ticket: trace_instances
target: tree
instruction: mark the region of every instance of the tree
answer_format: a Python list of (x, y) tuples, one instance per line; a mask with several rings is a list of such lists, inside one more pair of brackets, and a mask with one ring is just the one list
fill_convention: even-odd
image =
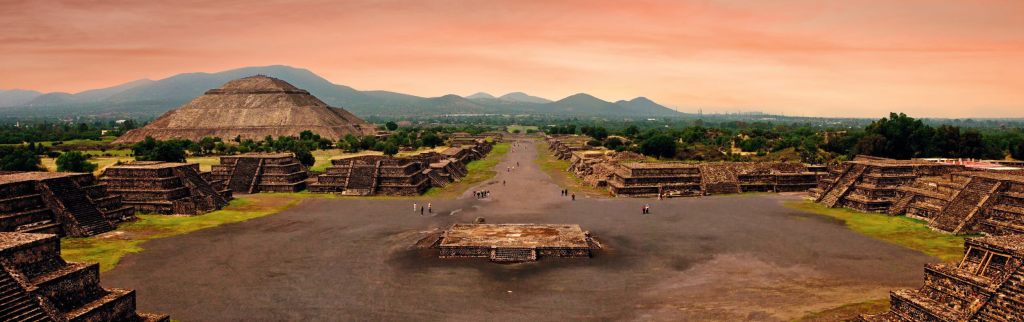
[(618, 137), (610, 137), (605, 140), (604, 145), (606, 147), (613, 150), (620, 151), (624, 148), (624, 142)]
[(303, 147), (297, 147), (292, 151), (295, 155), (296, 159), (298, 159), (300, 163), (308, 167), (315, 164), (315, 158), (307, 148)]
[(385, 123), (385, 128), (389, 131), (394, 131), (398, 128), (398, 124), (393, 121), (389, 121)]
[(677, 148), (675, 139), (673, 137), (663, 134), (656, 134), (644, 140), (641, 144), (641, 150), (643, 154), (660, 158), (665, 158), (674, 156)]
[(23, 147), (4, 147), (0, 146), (0, 170), (7, 171), (39, 171), (43, 168), (40, 167), (40, 158), (35, 152)]
[(1015, 138), (1010, 144), (1010, 152), (1013, 159), (1020, 160), (1024, 160), (1024, 138), (1020, 137)]
[(960, 128), (955, 126), (946, 125), (942, 125), (936, 128), (934, 137), (932, 141), (934, 145), (936, 156), (954, 158), (961, 156), (960, 151), (961, 137)]
[(595, 127), (590, 130), (590, 136), (597, 140), (603, 140), (608, 137), (608, 130), (602, 127)]
[(97, 168), (97, 164), (92, 163), (88, 161), (86, 156), (79, 151), (70, 151), (62, 154), (56, 159), (57, 171), (62, 172), (92, 172)]
[(133, 146), (133, 150), (136, 160), (145, 161), (184, 162), (186, 157), (185, 148), (190, 141), (173, 140), (165, 141), (156, 140), (151, 137), (147, 137), (142, 141), (137, 143)]
[(383, 154), (389, 156), (393, 156), (397, 154), (399, 149), (396, 145), (390, 142), (384, 144), (384, 146), (382, 150)]
[(885, 152), (887, 145), (887, 140), (884, 136), (876, 134), (862, 136), (860, 139), (853, 147), (854, 154), (862, 154), (866, 155), (879, 156)]
[(624, 131), (625, 136), (631, 138), (635, 138), (640, 132), (636, 125), (629, 125)]
[(427, 146), (433, 148), (439, 145), (443, 144), (443, 140), (433, 132), (427, 132), (422, 138), (423, 146)]

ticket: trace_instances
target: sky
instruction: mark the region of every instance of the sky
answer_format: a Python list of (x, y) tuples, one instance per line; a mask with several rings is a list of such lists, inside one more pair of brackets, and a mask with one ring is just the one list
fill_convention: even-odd
[(798, 116), (883, 117), (893, 110), (920, 117), (1024, 117), (1024, 1), (845, 0), (561, 1), (244, 1), (0, 0), (0, 87), (70, 92), (111, 86), (143, 78), (159, 79), (186, 72), (214, 72), (241, 67), (283, 64), (308, 69), (333, 82), (364, 90), (389, 90), (422, 96), (467, 95), (482, 91), (496, 95), (519, 91), (555, 100), (582, 91), (610, 101), (643, 96), (685, 112), (764, 112)]

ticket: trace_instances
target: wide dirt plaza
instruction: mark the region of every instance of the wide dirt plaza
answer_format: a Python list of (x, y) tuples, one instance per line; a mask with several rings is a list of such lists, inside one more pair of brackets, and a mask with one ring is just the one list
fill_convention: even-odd
[[(805, 194), (759, 194), (667, 199), (594, 198), (578, 194), (575, 202), (560, 194), (561, 188), (534, 162), (538, 152), (533, 141), (523, 139), (496, 168), (498, 176), (471, 190), (490, 190), (490, 198), (477, 199), (470, 190), (455, 200), (337, 198), (309, 198), (282, 213), (144, 244), (145, 251), (125, 257), (115, 269), (103, 275), (105, 286), (138, 290), (139, 310), (167, 313), (182, 321), (264, 320), (458, 320), (483, 321), (654, 320), (788, 320), (833, 307), (887, 297), (890, 289), (918, 287), (922, 282), (921, 266), (937, 259), (849, 231), (840, 221), (784, 207), (783, 201), (800, 199)], [(497, 264), (484, 259), (439, 259), (436, 250), (413, 247), (420, 239), (456, 223), (472, 223), (478, 216), (490, 223), (577, 224), (605, 246), (591, 258), (549, 258), (522, 264)], [(412, 205), (432, 202), (433, 212), (422, 215)], [(645, 203), (652, 207), (649, 215), (640, 214)]]

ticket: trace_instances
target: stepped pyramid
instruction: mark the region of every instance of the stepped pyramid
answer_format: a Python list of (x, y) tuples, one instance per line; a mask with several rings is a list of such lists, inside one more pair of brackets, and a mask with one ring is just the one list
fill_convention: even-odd
[(331, 107), (308, 92), (279, 79), (260, 75), (230, 81), (219, 88), (210, 90), (186, 104), (161, 116), (145, 127), (129, 131), (116, 140), (115, 144), (128, 144), (142, 141), (148, 136), (161, 140), (172, 139), (186, 139), (197, 141), (204, 137), (219, 137), (227, 141), (239, 136), (243, 139), (261, 140), (268, 135), (275, 137), (282, 136), (298, 137), (301, 131), (309, 130), (335, 142), (349, 134), (358, 136), (375, 134), (375, 129), (372, 125), (343, 109)]

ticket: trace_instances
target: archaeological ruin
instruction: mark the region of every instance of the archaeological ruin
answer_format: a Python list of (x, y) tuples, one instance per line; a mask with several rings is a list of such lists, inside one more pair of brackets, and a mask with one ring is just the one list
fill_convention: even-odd
[(469, 174), (465, 164), (483, 157), (492, 150), (493, 143), (482, 140), (474, 140), (472, 145), (448, 148), (440, 152), (431, 152), (405, 157), (393, 157), (377, 155), (360, 156), (331, 160), (332, 165), (307, 186), (311, 192), (328, 193), (338, 193), (355, 196), (378, 195), (401, 195), (406, 196), (422, 194), (431, 187), (442, 187)]
[(975, 233), (984, 233), (992, 235), (1024, 234), (1024, 176), (982, 171), (961, 171), (939, 176), (920, 177), (909, 184), (899, 187), (895, 201), (887, 212), (896, 215), (904, 215), (928, 221), (931, 228), (956, 234)]
[(151, 161), (136, 161), (129, 163), (112, 166), (106, 169), (100, 179), (111, 193), (122, 197), (124, 204), (133, 207), (137, 212), (166, 214), (197, 215), (220, 209), (227, 205), (232, 196), (232, 192), (225, 181), (213, 179), (211, 172), (200, 172), (198, 164)]
[(136, 294), (134, 290), (103, 288), (100, 284), (100, 269), (98, 263), (79, 263), (65, 262), (60, 255), (60, 240), (57, 235), (47, 234), (0, 232), (0, 321), (171, 321), (167, 315), (136, 313)]
[(863, 156), (858, 156), (852, 161), (845, 162), (836, 167), (831, 168), (827, 177), (820, 180), (818, 186), (810, 190), (810, 194), (818, 202), (828, 207), (845, 207), (863, 211), (886, 212), (896, 199), (897, 189), (922, 176), (937, 176), (963, 170), (963, 167), (918, 160), (896, 160)]
[(18, 172), (0, 173), (0, 231), (9, 232), (44, 233), (78, 237), (90, 236), (113, 230), (118, 222), (134, 219), (134, 208), (122, 204), (121, 196), (109, 194), (107, 185), (97, 183), (92, 174), (86, 173)]
[(929, 264), (925, 266), (925, 283), (920, 289), (898, 290), (890, 292), (891, 311), (877, 315), (865, 315), (860, 317), (861, 321), (881, 322), (894, 321), (1020, 321), (1024, 316), (1024, 250), (1024, 235), (1011, 235), (1009, 236), (970, 238), (965, 241), (964, 257), (959, 263), (947, 264)]
[(182, 106), (166, 113), (144, 127), (129, 131), (117, 139), (113, 144), (129, 144), (141, 141), (148, 137), (162, 140), (173, 139), (188, 139), (196, 142), (205, 137), (219, 137), (226, 140), (235, 138), (261, 140), (267, 136), (276, 137), (283, 136), (298, 137), (302, 131), (310, 130), (324, 138), (337, 141), (349, 134), (359, 136), (377, 134), (374, 126), (343, 109), (329, 106), (309, 93), (282, 80), (265, 76), (252, 76), (230, 81), (216, 89), (212, 89)]
[(788, 162), (647, 162), (643, 155), (630, 152), (618, 152), (586, 146), (587, 136), (549, 136), (549, 148), (557, 158), (571, 160), (568, 170), (588, 184), (595, 187), (607, 187), (610, 193), (616, 196), (643, 197), (656, 197), (696, 196), (750, 192), (800, 192), (816, 187), (819, 179), (825, 176), (824, 167)]
[(251, 153), (245, 154), (220, 157), (220, 164), (212, 166), (212, 179), (225, 181), (233, 193), (282, 192), (297, 192), (305, 189), (308, 170), (290, 153)]
[(583, 231), (579, 225), (537, 224), (455, 224), (442, 233), (434, 245), (439, 251), (439, 257), (444, 259), (463, 258), (488, 258), (490, 261), (504, 263), (529, 262), (548, 257), (558, 258), (591, 257), (593, 251), (600, 248), (600, 244), (593, 240), (589, 232)]

